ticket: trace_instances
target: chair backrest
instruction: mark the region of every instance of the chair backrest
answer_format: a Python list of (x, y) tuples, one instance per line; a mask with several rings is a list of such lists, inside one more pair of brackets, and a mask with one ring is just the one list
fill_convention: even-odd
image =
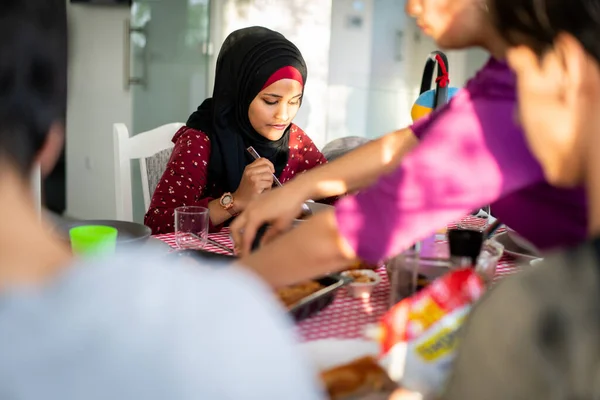
[(321, 151), (322, 153), (328, 161), (332, 161), (361, 146), (369, 142), (370, 140), (366, 138), (354, 136), (349, 136), (336, 139), (326, 144)]
[(133, 221), (133, 207), (131, 173), (131, 160), (138, 160), (140, 167), (144, 205), (147, 210), (150, 203), (151, 196), (166, 166), (174, 145), (172, 139), (174, 135), (184, 124), (180, 123), (173, 123), (164, 125), (149, 131), (143, 132), (131, 137), (125, 124), (115, 123), (113, 127), (115, 165), (115, 194), (117, 219), (127, 221)]

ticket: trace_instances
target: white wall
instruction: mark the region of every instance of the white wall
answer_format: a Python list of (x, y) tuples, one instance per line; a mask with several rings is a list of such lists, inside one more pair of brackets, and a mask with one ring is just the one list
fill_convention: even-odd
[(328, 62), (329, 66), (329, 96), (327, 110), (327, 142), (346, 136), (367, 136), (367, 123), (371, 67), (370, 53), (372, 49), (373, 19), (373, 6), (374, 0), (332, 0), (331, 29), (331, 39)]
[(373, 17), (375, 22), (373, 26), (372, 43), (372, 49), (369, 59), (371, 63), (371, 70), (366, 137), (377, 137), (410, 124), (410, 110), (418, 90), (420, 73), (418, 78), (410, 75), (410, 65), (422, 63), (412, 55), (409, 44), (412, 39), (410, 28), (404, 10), (404, 2), (400, 0), (375, 0)]
[(68, 8), (70, 23), (70, 49), (69, 92), (67, 118), (67, 215), (80, 218), (113, 218), (115, 214), (114, 197), (112, 134), (112, 123), (118, 121), (124, 122), (131, 127), (132, 106), (131, 93), (123, 89), (124, 21), (130, 14), (129, 7), (73, 5), (69, 3)]

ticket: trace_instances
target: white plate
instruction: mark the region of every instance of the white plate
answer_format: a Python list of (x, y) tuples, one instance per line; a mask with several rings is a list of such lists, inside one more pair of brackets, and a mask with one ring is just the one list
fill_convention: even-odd
[[(323, 339), (315, 341), (304, 343), (300, 345), (307, 358), (312, 361), (316, 369), (320, 371), (348, 363), (356, 359), (366, 356), (377, 356), (379, 352), (379, 345), (372, 341), (353, 339)], [(378, 393), (372, 393), (348, 398), (354, 400), (387, 400), (391, 394), (385, 391)]]
[(370, 355), (377, 356), (380, 348), (376, 342), (356, 339), (323, 339), (300, 344), (302, 350), (306, 355), (308, 359), (312, 361), (316, 369), (321, 371), (327, 369), (350, 362), (358, 358)]

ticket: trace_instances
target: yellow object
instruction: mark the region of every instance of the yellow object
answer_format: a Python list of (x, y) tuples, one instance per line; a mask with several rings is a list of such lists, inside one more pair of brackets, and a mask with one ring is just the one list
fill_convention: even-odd
[(414, 104), (411, 110), (411, 117), (413, 121), (413, 122), (427, 115), (432, 112), (432, 108), (419, 105), (420, 104)]

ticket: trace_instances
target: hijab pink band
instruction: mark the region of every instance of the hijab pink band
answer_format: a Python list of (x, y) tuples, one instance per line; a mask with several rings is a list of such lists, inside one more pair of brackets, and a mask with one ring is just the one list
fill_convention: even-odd
[(302, 85), (304, 85), (303, 77), (299, 71), (295, 67), (291, 66), (286, 66), (281, 68), (271, 75), (264, 85), (261, 90), (263, 90), (272, 84), (280, 80), (285, 79), (292, 79), (298, 81)]

